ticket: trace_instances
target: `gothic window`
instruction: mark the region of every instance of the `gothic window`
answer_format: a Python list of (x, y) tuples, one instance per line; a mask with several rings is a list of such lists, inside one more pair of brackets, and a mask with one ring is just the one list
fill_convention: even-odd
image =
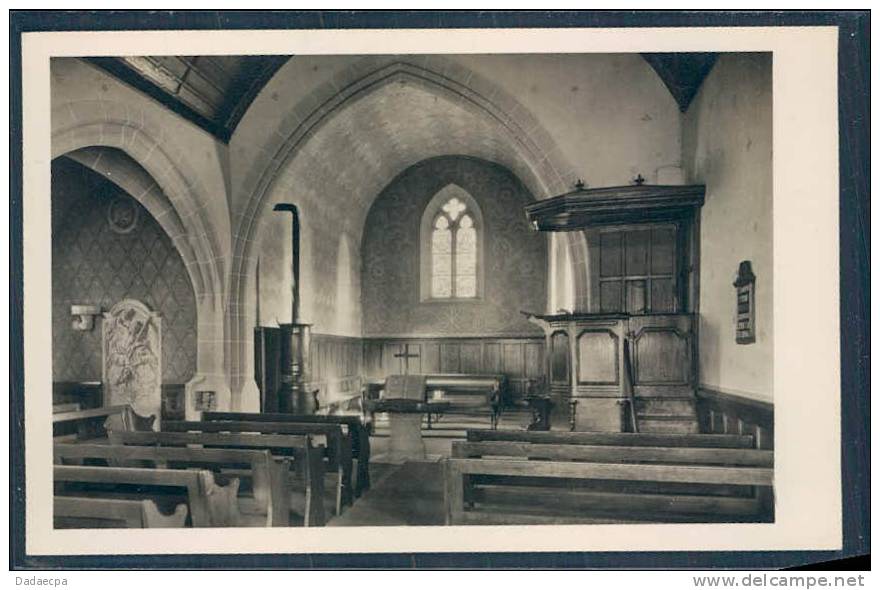
[(474, 299), (480, 296), (481, 284), (480, 276), (481, 266), (481, 217), (479, 209), (473, 198), (457, 185), (450, 185), (436, 194), (426, 209), (423, 217), (422, 262), (422, 300), (435, 300)]

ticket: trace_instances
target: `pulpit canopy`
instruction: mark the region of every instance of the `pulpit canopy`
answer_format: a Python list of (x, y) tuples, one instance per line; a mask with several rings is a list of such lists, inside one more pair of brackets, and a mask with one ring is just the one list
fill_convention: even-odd
[(596, 188), (587, 188), (580, 186), (573, 191), (548, 199), (537, 201), (525, 207), (527, 219), (537, 231), (571, 231), (595, 226), (665, 221), (687, 217), (703, 204), (705, 196), (705, 185), (632, 185), (627, 186)]

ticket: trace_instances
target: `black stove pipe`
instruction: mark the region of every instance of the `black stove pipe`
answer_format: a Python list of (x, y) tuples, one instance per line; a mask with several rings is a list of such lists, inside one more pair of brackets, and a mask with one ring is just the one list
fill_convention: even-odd
[(306, 414), (313, 414), (316, 408), (316, 399), (306, 389), (310, 340), (310, 324), (300, 323), (300, 223), (297, 205), (286, 203), (279, 203), (274, 206), (274, 211), (289, 212), (292, 217), (292, 297), (291, 324), (280, 324), (282, 337), (281, 350), (282, 361), (279, 394), (279, 409), (283, 412)]

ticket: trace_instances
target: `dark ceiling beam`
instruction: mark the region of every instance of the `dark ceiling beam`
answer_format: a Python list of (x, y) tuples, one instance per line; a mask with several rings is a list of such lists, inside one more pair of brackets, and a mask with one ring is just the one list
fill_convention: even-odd
[(236, 127), (253, 101), (265, 85), (291, 56), (253, 56), (253, 65), (249, 64), (247, 73), (239, 75), (225, 93), (224, 101), (218, 110), (216, 118), (209, 118), (195, 110), (166, 89), (148, 79), (126, 64), (122, 59), (114, 57), (101, 57), (83, 58), (88, 62), (103, 70), (118, 80), (146, 94), (182, 117), (206, 131), (224, 143), (228, 143)]
[(103, 70), (120, 81), (146, 94), (182, 117), (196, 125), (227, 144), (232, 134), (221, 125), (199, 113), (161, 87), (145, 78), (123, 63), (120, 59), (111, 57), (91, 57), (83, 59)]
[(718, 58), (719, 53), (643, 53), (642, 56), (659, 76), (676, 101), (681, 112), (686, 112), (691, 102), (696, 95), (702, 83), (711, 70)]

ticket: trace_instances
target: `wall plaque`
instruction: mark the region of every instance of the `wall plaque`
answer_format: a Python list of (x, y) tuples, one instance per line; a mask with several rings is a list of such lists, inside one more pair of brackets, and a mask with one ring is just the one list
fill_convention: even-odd
[(736, 289), (736, 343), (741, 344), (755, 343), (755, 276), (752, 271), (750, 261), (742, 261), (739, 266), (737, 277), (733, 284)]
[(110, 201), (107, 208), (107, 217), (109, 225), (114, 232), (121, 234), (126, 234), (132, 232), (137, 225), (139, 214), (139, 209), (132, 199), (119, 197)]
[(161, 412), (161, 317), (137, 300), (127, 299), (119, 302), (103, 315), (103, 365), (104, 405), (115, 405), (128, 404), (141, 416), (155, 415), (158, 419)]

